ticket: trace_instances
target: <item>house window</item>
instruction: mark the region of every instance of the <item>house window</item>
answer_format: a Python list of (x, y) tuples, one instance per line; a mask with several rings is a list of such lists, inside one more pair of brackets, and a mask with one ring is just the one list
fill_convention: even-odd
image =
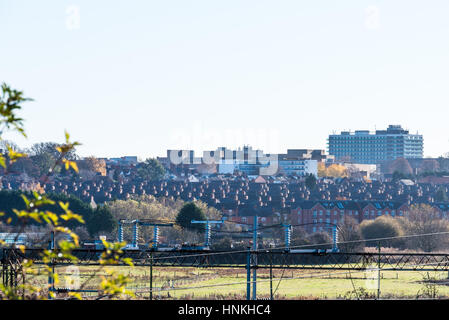
[(321, 214), (319, 215), (323, 215), (323, 211), (321, 209), (319, 213)]
[(317, 211), (313, 211), (313, 217), (316, 217), (317, 215)]

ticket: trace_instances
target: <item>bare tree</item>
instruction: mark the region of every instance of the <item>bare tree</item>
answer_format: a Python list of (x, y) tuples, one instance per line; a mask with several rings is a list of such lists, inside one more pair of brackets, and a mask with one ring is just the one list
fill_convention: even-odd
[[(411, 206), (405, 217), (401, 220), (406, 233), (410, 235), (431, 234), (449, 231), (449, 222), (438, 216), (438, 212), (432, 206), (425, 204)], [(449, 234), (437, 234), (435, 235), (429, 235), (412, 237), (407, 240), (407, 246), (411, 249), (419, 249), (428, 252), (439, 250), (447, 247), (449, 242)]]
[(435, 172), (439, 171), (440, 167), (438, 161), (437, 161), (433, 159), (429, 159), (427, 160), (423, 160), (422, 164), (421, 162), (420, 171), (421, 173), (428, 172)]
[(398, 173), (406, 175), (411, 175), (413, 174), (413, 170), (408, 161), (409, 160), (407, 160), (403, 158), (399, 158), (395, 160), (394, 160), (389, 169), (390, 173), (398, 172)]
[(343, 244), (338, 245), (340, 250), (346, 252), (353, 252), (362, 251), (364, 247), (363, 241), (357, 241), (362, 239), (362, 237), (360, 229), (359, 224), (353, 217), (345, 216), (342, 220), (338, 226), (338, 240)]

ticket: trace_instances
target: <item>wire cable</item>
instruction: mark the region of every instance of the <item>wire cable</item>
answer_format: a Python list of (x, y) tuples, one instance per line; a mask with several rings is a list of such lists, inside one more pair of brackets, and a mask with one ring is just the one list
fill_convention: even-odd
[[(350, 240), (337, 243), (339, 244), (358, 243), (372, 241), (377, 241), (408, 238), (425, 236), (440, 235), (445, 235), (449, 234), (449, 231), (421, 234), (406, 235), (389, 237), (377, 238), (364, 239), (356, 240)], [(231, 251), (225, 251), (205, 253), (186, 255), (175, 256), (159, 258), (162, 259), (171, 259), (185, 257), (195, 257), (213, 255), (218, 255), (231, 254), (244, 253), (248, 250), (233, 250)], [(326, 242), (328, 243), (310, 244), (294, 246), (290, 246), (290, 249), (306, 248), (313, 247), (323, 246), (328, 245), (332, 245), (332, 242)], [(261, 249), (251, 251), (254, 253), (270, 251), (285, 249), (289, 249), (283, 245), (282, 247), (278, 247)], [(153, 259), (158, 259), (157, 257)]]
[[(294, 280), (308, 278), (320, 278), (323, 274), (332, 275), (337, 275), (348, 274), (348, 271), (328, 273), (329, 272), (320, 271), (319, 272), (315, 272), (301, 275), (301, 276), (286, 278), (282, 278), (265, 279), (257, 280), (256, 283), (260, 283), (275, 280)], [(248, 284), (248, 281), (236, 282), (208, 285), (188, 287), (166, 288), (162, 288), (157, 291), (166, 291), (187, 290), (204, 288), (226, 286), (244, 284)], [(411, 265), (412, 266), (435, 265), (433, 264), (443, 263), (441, 262), (430, 263), (426, 263)], [(366, 272), (366, 268), (365, 270), (357, 270), (352, 272), (356, 274), (359, 273)], [(384, 269), (380, 268), (380, 271), (394, 271), (394, 269)], [(250, 283), (253, 284), (255, 280), (250, 280)], [(444, 262), (449, 264), (449, 260), (445, 260)], [(438, 269), (434, 271), (439, 271)]]

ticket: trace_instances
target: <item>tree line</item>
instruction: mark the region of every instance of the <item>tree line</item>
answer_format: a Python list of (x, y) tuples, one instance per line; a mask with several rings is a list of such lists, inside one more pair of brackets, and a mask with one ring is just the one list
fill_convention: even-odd
[[(42, 206), (41, 210), (50, 211), (58, 215), (64, 214), (64, 210), (59, 206), (58, 202), (68, 203), (71, 210), (75, 212), (81, 216), (86, 224), (82, 224), (76, 221), (67, 221), (66, 226), (72, 229), (76, 229), (84, 238), (92, 238), (101, 233), (110, 233), (115, 229), (117, 224), (108, 205), (102, 205), (94, 208), (73, 195), (55, 194), (50, 193), (46, 196), (56, 204)], [(32, 192), (9, 190), (0, 190), (0, 206), (1, 210), (4, 214), (3, 221), (9, 221), (9, 224), (0, 223), (0, 230), (7, 232), (13, 232), (19, 228), (19, 219), (13, 210), (25, 210), (26, 206), (23, 197), (32, 198)], [(35, 230), (40, 224), (35, 221), (31, 220), (28, 223), (28, 230)]]
[[(81, 177), (88, 180), (99, 174), (105, 176), (107, 173), (107, 167), (105, 161), (92, 156), (81, 158), (76, 152), (75, 148), (66, 153), (66, 159), (77, 163), (80, 173), (75, 175), (72, 171), (67, 169), (61, 164), (54, 166), (60, 155), (57, 149), (60, 144), (55, 142), (42, 142), (33, 144), (30, 148), (21, 148), (12, 141), (2, 140), (0, 143), (1, 152), (4, 154), (8, 148), (12, 148), (15, 152), (22, 153), (24, 156), (13, 162), (6, 173), (4, 168), (0, 168), (0, 175), (11, 174), (25, 174), (31, 178), (38, 179), (50, 172), (54, 175), (62, 177), (66, 176)], [(163, 178), (166, 173), (165, 169), (157, 159), (149, 158), (144, 161), (138, 163), (134, 173), (136, 177), (145, 180), (159, 180)], [(112, 178), (117, 181), (119, 179), (120, 171), (115, 170)]]

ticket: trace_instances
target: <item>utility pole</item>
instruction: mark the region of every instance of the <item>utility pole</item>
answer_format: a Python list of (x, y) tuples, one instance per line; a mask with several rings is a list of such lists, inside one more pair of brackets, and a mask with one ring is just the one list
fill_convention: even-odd
[(153, 223), (146, 220), (138, 220), (140, 219), (133, 220), (129, 220), (123, 219), (119, 221), (118, 236), (118, 241), (123, 243), (123, 224), (133, 224), (132, 231), (132, 245), (134, 248), (138, 246), (139, 226), (147, 226), (154, 227), (153, 234), (152, 248), (157, 249), (159, 237), (159, 227), (170, 227), (174, 225), (171, 223), (166, 224), (162, 223)]
[(381, 249), (380, 240), (378, 243), (378, 281), (377, 300), (381, 299), (380, 298), (380, 268), (381, 264), (380, 261), (381, 253)]
[(247, 272), (247, 300), (250, 300), (251, 298), (250, 294), (251, 290), (251, 271), (250, 273), (251, 267), (251, 247), (248, 247), (247, 254), (247, 262), (246, 266)]
[(153, 229), (153, 241), (152, 248), (155, 249), (157, 248), (159, 239), (159, 229), (157, 225), (155, 225)]
[(3, 286), (7, 286), (7, 269), (6, 260), (7, 262), (6, 255), (6, 249), (4, 248), (1, 250), (3, 251), (2, 260), (2, 282)]
[(290, 251), (291, 233), (292, 226), (289, 224), (282, 224), (282, 225), (285, 229), (285, 233), (284, 237), (285, 243), (285, 249), (286, 251)]
[(334, 225), (332, 229), (333, 243), (333, 244), (332, 252), (337, 252), (339, 251), (338, 246), (338, 230), (337, 225)]
[[(54, 271), (55, 271), (54, 266), (54, 261), (52, 257), (50, 264), (52, 269), (52, 272), (53, 274), (50, 274), (48, 278), (48, 291), (49, 289), (48, 298), (49, 300), (53, 298), (52, 297), (50, 293), (50, 291), (54, 292)], [(53, 230), (50, 234), (49, 249), (49, 250), (53, 251), (55, 248), (55, 234)]]
[(270, 252), (270, 299), (273, 300), (274, 300), (273, 295), (273, 288), (272, 283), (273, 277), (272, 270), (273, 272), (272, 267), (273, 266), (272, 263), (273, 253), (271, 249)]
[(133, 223), (132, 244), (133, 248), (137, 247), (138, 245), (138, 226), (139, 222), (138, 220), (134, 220)]
[(118, 232), (118, 242), (123, 242), (123, 225), (121, 221), (119, 221)]
[(157, 250), (159, 241), (159, 227), (172, 227), (173, 225), (172, 223), (166, 224), (158, 223), (154, 223), (142, 221), (138, 221), (139, 225), (144, 226), (149, 226), (154, 228), (153, 231), (152, 249), (155, 250)]
[(154, 251), (153, 247), (150, 252), (150, 300), (153, 300), (153, 249)]
[(258, 221), (258, 216), (254, 216), (254, 221), (253, 228), (254, 226), (253, 235), (253, 246), (254, 256), (253, 263), (254, 261), (253, 272), (253, 293), (252, 300), (256, 300), (257, 280), (257, 241)]
[(225, 221), (221, 220), (192, 220), (191, 223), (194, 224), (205, 224), (205, 245), (204, 243), (205, 248), (209, 248), (210, 243), (211, 231), (211, 224), (221, 224)]

